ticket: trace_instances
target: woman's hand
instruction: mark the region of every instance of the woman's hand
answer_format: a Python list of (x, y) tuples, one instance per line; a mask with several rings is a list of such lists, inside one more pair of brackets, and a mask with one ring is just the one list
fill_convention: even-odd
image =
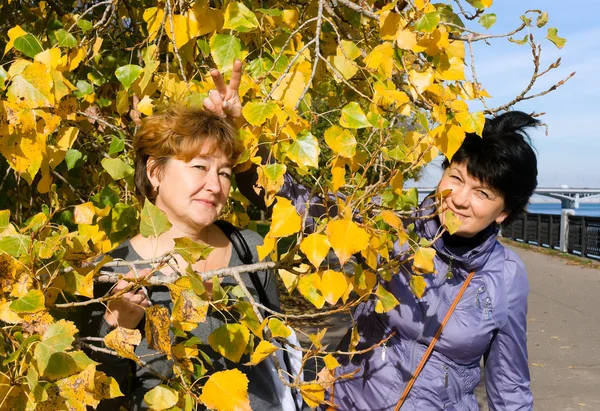
[(222, 116), (227, 116), (236, 123), (242, 118), (242, 104), (238, 93), (242, 75), (242, 64), (241, 60), (236, 60), (233, 65), (233, 69), (229, 85), (226, 85), (220, 72), (216, 69), (212, 69), (210, 72), (217, 90), (211, 90), (208, 97), (204, 99), (203, 104), (205, 109)]
[[(107, 310), (104, 315), (105, 321), (112, 326), (119, 326), (130, 329), (135, 329), (145, 314), (145, 309), (152, 305), (144, 287), (140, 287), (139, 289), (123, 294), (120, 299), (109, 301)], [(130, 286), (131, 282), (120, 280), (114, 288), (112, 293), (114, 294)], [(139, 272), (139, 278), (145, 277), (150, 273), (150, 269), (144, 269)], [(129, 278), (135, 278), (134, 273), (130, 272), (124, 277)]]

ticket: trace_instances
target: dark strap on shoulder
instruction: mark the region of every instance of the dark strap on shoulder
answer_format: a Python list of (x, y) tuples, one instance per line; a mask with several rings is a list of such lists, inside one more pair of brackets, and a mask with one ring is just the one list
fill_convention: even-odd
[[(227, 236), (230, 240), (241, 261), (245, 264), (253, 264), (253, 255), (245, 239), (237, 227), (226, 221), (222, 220), (218, 220), (214, 222)], [(270, 309), (277, 310), (277, 308), (272, 306), (262, 283), (256, 272), (250, 272), (249, 275), (253, 285), (258, 294), (261, 303)]]

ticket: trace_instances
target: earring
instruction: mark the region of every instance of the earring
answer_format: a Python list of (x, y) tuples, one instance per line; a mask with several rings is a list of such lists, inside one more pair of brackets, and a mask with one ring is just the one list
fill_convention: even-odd
[(155, 186), (153, 186), (153, 190), (155, 195), (157, 196), (159, 193), (159, 185)]

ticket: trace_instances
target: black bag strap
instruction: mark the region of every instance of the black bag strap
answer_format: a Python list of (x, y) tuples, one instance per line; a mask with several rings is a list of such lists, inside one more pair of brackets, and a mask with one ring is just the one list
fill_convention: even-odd
[[(237, 227), (224, 220), (218, 220), (214, 222), (224, 233), (228, 237), (240, 259), (245, 264), (253, 264), (253, 255), (245, 239)], [(279, 311), (279, 307), (273, 307), (261, 282), (256, 272), (250, 272), (249, 274), (254, 287), (257, 292), (261, 303), (268, 308), (275, 311)], [(282, 350), (285, 365), (287, 370), (292, 370), (291, 364), (287, 350)], [(290, 390), (295, 404), (297, 404), (296, 399), (296, 394), (295, 390)], [(289, 382), (294, 383), (293, 379), (290, 374)]]
[[(245, 264), (253, 264), (253, 255), (245, 239), (237, 227), (226, 221), (222, 220), (218, 220), (214, 222), (224, 233), (230, 240), (241, 261)], [(268, 297), (265, 289), (256, 272), (250, 272), (249, 275), (253, 285), (258, 294), (260, 302), (268, 308), (274, 310), (278, 311), (278, 307), (273, 307)]]

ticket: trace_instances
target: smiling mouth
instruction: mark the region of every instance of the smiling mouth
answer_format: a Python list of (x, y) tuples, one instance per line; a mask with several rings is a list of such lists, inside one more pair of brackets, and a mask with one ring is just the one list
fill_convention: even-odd
[(198, 199), (193, 201), (200, 203), (207, 206), (215, 207), (216, 205), (217, 204), (213, 201), (209, 200)]

